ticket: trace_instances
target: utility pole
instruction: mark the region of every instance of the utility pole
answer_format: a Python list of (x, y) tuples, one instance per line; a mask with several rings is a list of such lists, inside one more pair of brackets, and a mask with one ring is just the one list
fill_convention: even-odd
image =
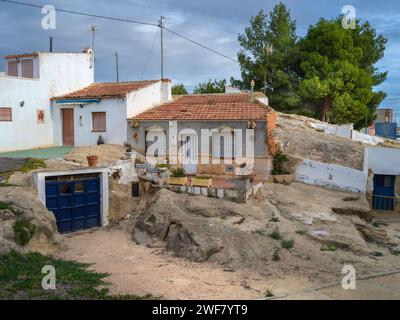
[(50, 37), (50, 45), (49, 52), (53, 52), (53, 37)]
[(115, 54), (116, 64), (116, 81), (119, 82), (119, 64), (118, 53), (116, 50)]
[(160, 52), (161, 54), (161, 81), (164, 77), (164, 54), (163, 37), (163, 33), (164, 23), (165, 17), (161, 16), (159, 22), (160, 31), (161, 37), (161, 44), (160, 42), (161, 48)]
[(95, 38), (95, 34), (97, 29), (95, 25), (90, 25), (90, 27), (92, 34), (92, 41), (91, 45), (92, 53), (91, 65), (90, 68), (92, 68), (94, 67), (95, 59), (94, 48)]

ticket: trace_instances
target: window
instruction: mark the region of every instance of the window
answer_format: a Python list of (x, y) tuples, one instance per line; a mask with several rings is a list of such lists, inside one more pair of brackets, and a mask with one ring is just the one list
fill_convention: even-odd
[(0, 121), (12, 121), (12, 109), (10, 108), (0, 108)]
[(22, 60), (21, 63), (21, 73), (22, 77), (27, 78), (33, 78), (33, 60), (31, 59), (29, 60)]
[(93, 112), (92, 115), (92, 131), (95, 132), (106, 132), (106, 113), (104, 112)]
[(235, 141), (234, 132), (221, 131), (219, 132), (214, 132), (212, 136), (213, 145), (212, 150), (213, 158), (228, 159), (234, 159), (235, 157)]
[(16, 61), (11, 61), (13, 62), (8, 62), (8, 75), (11, 76), (18, 77), (18, 62)]

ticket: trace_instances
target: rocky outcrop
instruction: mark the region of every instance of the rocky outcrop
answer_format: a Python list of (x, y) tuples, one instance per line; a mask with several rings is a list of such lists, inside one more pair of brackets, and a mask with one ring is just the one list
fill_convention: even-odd
[[(240, 226), (247, 217), (251, 219), (248, 212), (257, 211), (245, 204), (234, 204), (228, 201), (176, 194), (162, 188), (156, 196), (152, 203), (136, 218), (132, 232), (133, 240), (141, 244), (150, 244), (159, 240), (164, 241), (167, 249), (173, 252), (179, 257), (183, 257), (198, 262), (211, 261), (237, 268), (260, 264), (269, 255), (269, 251), (274, 247), (273, 241), (268, 237), (262, 236), (254, 232), (247, 232)], [(269, 214), (264, 213), (266, 222)], [(263, 214), (260, 209), (259, 214)]]
[(34, 251), (46, 254), (51, 254), (56, 252), (63, 247), (63, 242), (61, 237), (57, 231), (54, 215), (45, 208), (39, 201), (35, 199), (33, 189), (25, 187), (3, 187), (0, 196), (0, 204), (3, 210), (0, 210), (0, 253), (4, 253), (13, 249), (21, 252)]

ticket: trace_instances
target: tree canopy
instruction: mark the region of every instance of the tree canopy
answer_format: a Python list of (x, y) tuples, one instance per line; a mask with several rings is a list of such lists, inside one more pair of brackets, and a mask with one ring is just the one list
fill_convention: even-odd
[(188, 94), (187, 90), (184, 85), (184, 84), (180, 83), (182, 84), (177, 84), (173, 86), (172, 86), (171, 90), (173, 95), (175, 95)]
[(375, 65), (383, 56), (387, 40), (382, 35), (378, 35), (373, 27), (367, 22), (357, 21), (355, 29), (344, 29), (341, 24), (342, 16), (332, 20), (321, 19), (307, 30), (307, 34), (301, 39), (296, 34), (296, 22), (290, 18), (290, 12), (283, 3), (278, 3), (268, 15), (261, 10), (251, 19), (250, 24), (238, 38), (241, 48), (238, 54), (242, 77), (241, 88), (248, 88), (252, 79), (254, 79), (257, 90), (263, 90), (269, 96), (271, 106), (278, 110), (288, 112), (308, 115), (335, 123), (354, 123), (357, 129), (371, 123), (376, 117), (375, 112), (380, 103), (387, 95), (383, 92), (376, 92), (372, 89), (386, 80), (387, 72), (379, 72)]
[(213, 80), (209, 79), (208, 81), (200, 83), (194, 88), (193, 93), (196, 94), (219, 93), (224, 93), (227, 82), (225, 79), (219, 80)]

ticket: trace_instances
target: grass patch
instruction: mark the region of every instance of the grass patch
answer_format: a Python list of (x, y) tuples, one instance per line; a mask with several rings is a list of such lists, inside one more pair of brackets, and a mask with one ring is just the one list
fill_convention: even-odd
[[(89, 270), (90, 264), (68, 261), (57, 259), (37, 253), (29, 253), (25, 255), (13, 251), (0, 257), (0, 299), (39, 299), (62, 300), (72, 299), (89, 300), (107, 300), (122, 299), (126, 300), (147, 299), (152, 299), (153, 297), (149, 295), (145, 296), (127, 295), (111, 295), (107, 287), (108, 284), (104, 279), (109, 275), (105, 273), (99, 273)], [(56, 273), (56, 290), (44, 290), (41, 285), (43, 277), (47, 274), (42, 274), (42, 268), (46, 265), (54, 266)]]
[(288, 250), (292, 248), (293, 248), (294, 244), (294, 240), (292, 239), (288, 240), (281, 240), (281, 247)]
[(336, 245), (332, 243), (327, 243), (329, 244), (324, 244), (321, 248), (320, 250), (322, 251), (326, 251), (333, 252), (337, 250), (337, 249)]
[(24, 246), (28, 243), (33, 236), (35, 231), (35, 225), (33, 225), (30, 221), (26, 220), (17, 220), (13, 225), (14, 234), (15, 238), (15, 242), (19, 245)]
[(307, 232), (304, 230), (296, 230), (296, 234), (303, 235), (305, 235)]
[(26, 173), (39, 168), (45, 168), (46, 166), (44, 160), (40, 159), (32, 158), (27, 158), (24, 164), (20, 167), (18, 171), (23, 172), (21, 173)]
[(392, 255), (394, 255), (399, 256), (400, 254), (400, 250), (398, 250), (390, 248), (389, 250)]
[(270, 235), (271, 238), (275, 240), (280, 240), (281, 238), (281, 236), (278, 228), (275, 228), (275, 229)]
[(279, 218), (275, 216), (271, 218), (270, 221), (270, 222), (274, 222), (275, 223), (280, 222)]

